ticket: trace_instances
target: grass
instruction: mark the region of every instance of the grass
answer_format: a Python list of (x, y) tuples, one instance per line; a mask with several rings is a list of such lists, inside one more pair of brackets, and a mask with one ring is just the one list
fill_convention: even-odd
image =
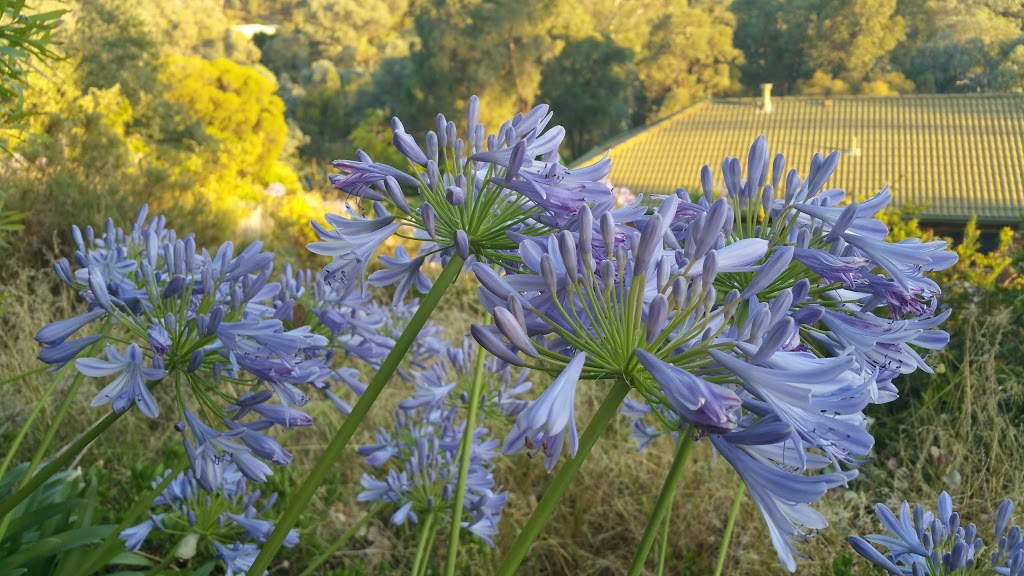
[[(990, 529), (990, 514), (1004, 497), (1024, 494), (1024, 452), (1022, 438), (1022, 382), (1016, 369), (1021, 318), (1011, 305), (988, 310), (964, 310), (951, 324), (955, 339), (948, 350), (931, 359), (940, 365), (935, 375), (917, 375), (900, 383), (905, 398), (893, 405), (868, 408), (878, 440), (876, 458), (847, 490), (832, 490), (817, 506), (832, 525), (799, 549), (810, 558), (801, 561), (799, 573), (824, 576), (877, 574), (850, 553), (845, 537), (879, 531), (871, 506), (878, 501), (894, 506), (904, 499), (932, 503), (940, 491), (948, 489), (963, 517), (980, 524), (982, 535)], [(521, 569), (521, 574), (624, 574), (670, 462), (673, 448), (665, 438), (638, 454), (625, 421), (619, 419), (599, 443)], [(98, 476), (103, 522), (115, 522), (160, 470), (186, 464), (179, 436), (168, 419), (149, 420), (133, 412), (75, 462)], [(737, 480), (725, 461), (712, 455), (708, 442), (699, 442), (680, 483), (673, 510), (666, 573), (694, 576), (711, 573)], [(37, 367), (34, 332), (49, 320), (68, 316), (80, 305), (55, 283), (49, 271), (13, 273), (4, 280), (5, 311), (0, 319), (0, 374), (11, 375)], [(366, 509), (355, 501), (363, 466), (351, 451), (319, 490), (301, 521), (301, 545), (282, 554), (273, 575), (295, 575), (362, 517)], [(464, 574), (490, 574), (536, 505), (549, 479), (540, 463), (519, 457), (499, 459), (496, 477), (510, 493), (495, 551), (477, 544), (462, 547), (459, 571)], [(415, 532), (409, 527), (391, 527), (387, 510), (369, 522), (345, 548), (330, 557), (318, 574), (406, 574), (414, 556)], [(766, 528), (749, 497), (743, 503), (726, 566), (725, 574), (781, 575)], [(291, 467), (277, 469), (266, 490), (280, 492), (283, 505), (340, 424), (340, 416), (323, 402), (316, 426), (292, 432), (284, 445), (296, 455)], [(16, 431), (50, 380), (44, 372), (0, 386), (0, 453), (6, 453)], [(458, 339), (482, 314), (469, 281), (462, 281), (436, 315), (450, 339)], [(354, 441), (369, 442), (378, 425), (387, 425), (399, 400), (411, 392), (411, 385), (396, 379), (383, 395)], [(93, 389), (85, 388), (56, 439), (67, 442), (105, 412), (88, 406)], [(609, 384), (589, 383), (579, 389), (577, 420), (584, 427)], [(18, 460), (28, 459), (44, 432), (51, 413), (46, 410), (19, 450)], [(176, 542), (154, 532), (146, 548), (158, 558), (171, 551)], [(431, 557), (432, 574), (442, 567), (446, 545), (441, 533)], [(59, 402), (62, 386), (48, 403), (49, 411)], [(158, 396), (169, 407), (171, 398)]]

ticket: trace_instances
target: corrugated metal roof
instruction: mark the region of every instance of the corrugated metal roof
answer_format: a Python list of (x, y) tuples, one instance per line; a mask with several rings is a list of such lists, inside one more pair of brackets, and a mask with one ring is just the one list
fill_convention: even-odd
[[(796, 167), (805, 176), (812, 153), (839, 150), (843, 156), (829, 186), (842, 188), (857, 198), (865, 198), (888, 183), (893, 191), (894, 205), (921, 206), (920, 219), (933, 222), (962, 222), (975, 213), (984, 224), (1019, 224), (1024, 210), (1024, 95), (917, 95), (896, 97), (772, 97), (773, 111), (767, 115), (758, 109), (759, 98), (710, 100), (615, 139), (578, 163), (589, 164), (597, 154), (610, 147), (613, 167), (610, 177), (615, 186), (625, 186), (635, 193), (666, 194), (681, 186), (696, 189), (702, 164), (710, 164), (719, 183), (722, 159), (736, 155), (745, 165), (747, 148), (758, 134), (766, 134), (771, 153), (784, 152), (788, 162), (787, 169)], [(856, 138), (860, 156), (851, 153)]]

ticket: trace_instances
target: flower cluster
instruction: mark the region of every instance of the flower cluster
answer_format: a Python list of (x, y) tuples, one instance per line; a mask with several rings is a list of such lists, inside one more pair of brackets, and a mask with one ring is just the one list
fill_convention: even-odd
[[(121, 531), (120, 536), (129, 551), (137, 552), (153, 530), (175, 535), (181, 541), (175, 553), (184, 560), (195, 554), (200, 545), (208, 546), (210, 553), (223, 562), (227, 575), (247, 573), (259, 551), (259, 544), (265, 541), (273, 529), (275, 523), (257, 516), (266, 514), (276, 501), (276, 494), (271, 494), (261, 507), (257, 508), (261, 495), (258, 489), (250, 489), (243, 474), (234, 466), (228, 465), (221, 476), (220, 483), (206, 493), (201, 493), (196, 479), (190, 471), (179, 473), (153, 501), (153, 505), (162, 508), (162, 512), (151, 515), (148, 520)], [(298, 543), (298, 530), (291, 530), (283, 545), (291, 547)], [(172, 473), (168, 470), (153, 482), (154, 489)]]
[(949, 335), (936, 328), (949, 314), (935, 314), (938, 286), (926, 276), (957, 261), (944, 242), (886, 242), (887, 229), (875, 216), (890, 201), (887, 189), (865, 202), (846, 203), (844, 191), (824, 188), (838, 161), (838, 154), (814, 157), (806, 181), (791, 169), (781, 196), (776, 193), (786, 166), (781, 154), (771, 162), (763, 136), (751, 147), (744, 181), (738, 159), (728, 158), (723, 165), (726, 194), (716, 200), (710, 167), (701, 172), (703, 195), (695, 203), (684, 190), (660, 200), (651, 214), (642, 201), (616, 210), (587, 205), (545, 237), (518, 237), (522, 266), (505, 266), (505, 276), (480, 262), (474, 265), (483, 305), (494, 317), (494, 327), (473, 326), (472, 334), (484, 348), (507, 363), (557, 374), (553, 383), (520, 414), (504, 445), (505, 453), (544, 451), (546, 467), (551, 470), (564, 446), (575, 457), (578, 439), (573, 400), (579, 380), (615, 380), (628, 384), (648, 406), (633, 399), (627, 406), (638, 438), (647, 443), (660, 432), (642, 419), (650, 415), (670, 431), (707, 437), (746, 484), (766, 520), (782, 565), (795, 571), (794, 542), (828, 523), (809, 506), (828, 489), (850, 481), (874, 444), (862, 410), (869, 404), (895, 399), (894, 377), (917, 369), (930, 370), (920, 350), (942, 349)]
[[(937, 512), (925, 511), (920, 504), (914, 506), (913, 511), (905, 500), (901, 505), (898, 518), (889, 508), (880, 503), (875, 506), (876, 514), (889, 535), (850, 536), (849, 541), (856, 552), (877, 566), (896, 576), (939, 576), (982, 572), (985, 562), (981, 552), (984, 545), (974, 524), (962, 526), (959, 514), (953, 511), (952, 498), (944, 491), (937, 500)], [(1013, 505), (1008, 498), (997, 510), (993, 536), (999, 547), (989, 557), (990, 569), (983, 572), (1009, 576), (1024, 576), (1024, 543), (1019, 525), (1009, 526)], [(871, 545), (883, 545), (888, 551), (884, 555)]]
[[(400, 402), (393, 429), (379, 429), (376, 443), (361, 446), (358, 451), (375, 473), (363, 475), (359, 501), (398, 507), (390, 518), (393, 524), (416, 523), (426, 514), (450, 514), (457, 485), (461, 447), (465, 434), (466, 422), (458, 419), (459, 410), (469, 401), (469, 389), (472, 385), (472, 365), (476, 352), (471, 343), (465, 341), (461, 347), (446, 346), (444, 353), (423, 369), (412, 373), (416, 394)], [(492, 460), (497, 454), (498, 441), (483, 427), (477, 427), (472, 435), (463, 509), (467, 517), (462, 525), (491, 546), (507, 495), (495, 486)], [(522, 409), (525, 402), (514, 398), (531, 387), (522, 377), (514, 378), (507, 366), (501, 369), (495, 359), (487, 359), (497, 373), (487, 373), (487, 390), (481, 394), (481, 411), (484, 416), (510, 416)]]
[[(566, 131), (559, 126), (548, 129), (551, 116), (547, 105), (541, 105), (504, 123), (496, 134), (487, 135), (484, 126), (478, 123), (479, 101), (475, 96), (469, 100), (465, 130), (461, 136), (455, 123), (438, 114), (435, 129), (428, 131), (422, 147), (397, 118), (392, 121), (394, 147), (410, 162), (406, 169), (380, 164), (360, 150), (355, 160), (340, 160), (333, 163), (340, 173), (331, 176), (334, 187), (358, 198), (373, 202), (372, 216), (365, 216), (350, 205), (347, 217), (326, 214), (327, 227), (312, 223), (321, 240), (308, 245), (312, 252), (333, 257), (324, 270), (329, 282), (354, 283), (382, 243), (405, 225), (415, 230), (414, 238), (423, 242), (415, 259), (399, 247), (393, 256), (380, 258), (385, 268), (370, 275), (369, 282), (378, 286), (397, 285), (396, 300), (400, 300), (412, 286), (425, 293), (431, 285), (420, 269), (427, 258), (439, 258), (445, 263), (454, 253), (465, 259), (518, 265), (517, 237), (543, 235), (574, 220), (580, 207), (590, 202), (606, 209), (614, 205), (615, 197), (602, 181), (611, 167), (607, 158), (585, 168), (569, 170), (559, 162), (558, 150)], [(410, 205), (403, 189), (415, 190), (424, 200), (417, 208)]]
[[(273, 426), (309, 425), (312, 419), (297, 408), (309, 402), (304, 385), (320, 389), (335, 399), (328, 389), (332, 380), (344, 381), (358, 392), (360, 385), (351, 375), (328, 369), (329, 355), (336, 347), (373, 365), (389, 350), (392, 341), (378, 333), (384, 322), (365, 307), (366, 294), (358, 291), (335, 293), (311, 274), (286, 272), (281, 282), (272, 282), (273, 257), (256, 241), (237, 253), (229, 241), (212, 253), (197, 247), (193, 234), (180, 236), (166, 226), (164, 217), (148, 218), (145, 206), (127, 232), (109, 220), (99, 237), (91, 228), (71, 228), (77, 247), (73, 263), (63, 258), (53, 267), (61, 281), (79, 292), (89, 306), (84, 314), (44, 326), (36, 335), (42, 361), (58, 369), (104, 339), (124, 343), (124, 348), (108, 343), (104, 358), (79, 357), (73, 365), (85, 376), (112, 379), (93, 400), (94, 406), (110, 403), (118, 414), (134, 405), (149, 418), (159, 417), (161, 402), (174, 397), (179, 430), (192, 432), (184, 441), (199, 486), (211, 490), (218, 485), (228, 460), (250, 481), (262, 481), (272, 472), (267, 464), (286, 465), (292, 457), (263, 431)], [(74, 339), (73, 335), (92, 326), (92, 334)], [(314, 310), (318, 318), (312, 322), (301, 309)], [(312, 293), (306, 309), (301, 303), (306, 292)]]

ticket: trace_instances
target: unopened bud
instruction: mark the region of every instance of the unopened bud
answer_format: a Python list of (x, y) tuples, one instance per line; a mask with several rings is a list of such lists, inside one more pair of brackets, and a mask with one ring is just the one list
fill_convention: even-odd
[(566, 272), (567, 278), (570, 283), (576, 283), (578, 280), (578, 273), (577, 256), (575, 242), (570, 232), (566, 231), (562, 231), (558, 236), (558, 241), (559, 251), (561, 255)]
[(664, 329), (667, 321), (668, 305), (667, 299), (663, 294), (659, 294), (654, 297), (649, 307), (646, 331), (646, 342), (649, 346), (655, 341)]
[(792, 260), (794, 252), (794, 247), (790, 246), (783, 246), (776, 249), (764, 264), (759, 269), (754, 279), (742, 292), (741, 297), (746, 298), (755, 295), (775, 281), (785, 270), (789, 265)]
[(634, 268), (633, 272), (634, 276), (645, 274), (655, 252), (662, 242), (663, 224), (663, 220), (661, 214), (655, 213), (647, 222), (642, 233), (638, 244), (634, 249)]
[(384, 179), (384, 186), (386, 191), (393, 202), (403, 213), (410, 214), (411, 210), (398, 182), (393, 176), (387, 175)]
[(436, 212), (430, 203), (424, 203), (421, 207), (421, 216), (424, 224), (424, 228), (431, 239), (436, 239)]
[(521, 351), (529, 356), (534, 357), (538, 357), (538, 352), (526, 333), (525, 329), (519, 323), (513, 314), (503, 307), (495, 307), (494, 314), (495, 325), (501, 333), (514, 346)]
[(445, 196), (450, 205), (456, 206), (460, 206), (465, 203), (466, 197), (465, 191), (463, 189), (456, 186), (450, 186), (446, 189)]
[(615, 248), (615, 222), (614, 218), (609, 212), (605, 212), (600, 219), (600, 231), (607, 256), (611, 256)]
[(472, 336), (483, 348), (498, 358), (510, 364), (523, 367), (524, 363), (513, 352), (509, 350), (503, 342), (492, 332), (486, 328), (473, 323), (470, 330)]
[(454, 247), (457, 255), (464, 260), (468, 259), (470, 254), (470, 249), (468, 237), (463, 229), (459, 229), (455, 231), (454, 238)]
[(592, 270), (591, 262), (592, 258), (593, 227), (593, 215), (588, 205), (584, 204), (580, 209), (578, 216), (578, 223), (579, 245), (583, 264), (588, 270)]
[(686, 304), (688, 289), (688, 282), (684, 277), (680, 276), (673, 281), (672, 288), (672, 292), (674, 307), (677, 309), (683, 309)]
[(555, 297), (557, 290), (557, 278), (552, 258), (550, 254), (544, 253), (541, 257), (541, 274), (547, 290), (552, 297)]
[(859, 204), (855, 202), (845, 207), (828, 234), (825, 239), (826, 242), (831, 242), (840, 237), (848, 228), (853, 222), (857, 215), (859, 208)]
[(191, 373), (196, 371), (200, 368), (205, 357), (205, 352), (201, 349), (196, 349), (192, 354), (189, 361), (187, 368), (187, 372)]
[(765, 361), (777, 352), (791, 337), (796, 325), (792, 318), (786, 317), (781, 321), (774, 324), (767, 332), (761, 345), (756, 352), (751, 358), (751, 362), (755, 364), (759, 364)]

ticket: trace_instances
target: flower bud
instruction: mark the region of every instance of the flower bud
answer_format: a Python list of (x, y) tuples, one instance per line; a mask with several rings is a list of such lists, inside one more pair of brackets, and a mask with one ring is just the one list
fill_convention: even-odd
[(616, 247), (615, 238), (616, 227), (614, 218), (609, 211), (602, 214), (600, 221), (600, 230), (606, 254), (610, 257)]
[(716, 277), (718, 269), (718, 265), (717, 250), (711, 250), (705, 255), (702, 267), (701, 281), (703, 285), (708, 286), (712, 285)]
[(768, 185), (763, 188), (761, 202), (763, 212), (766, 219), (770, 217), (772, 204), (775, 198), (775, 191), (773, 185)]
[(559, 249), (566, 272), (567, 278), (570, 283), (576, 283), (578, 280), (578, 270), (576, 248), (575, 242), (570, 232), (566, 231), (562, 231), (558, 236), (558, 243)]
[(522, 366), (525, 364), (513, 352), (509, 350), (503, 342), (492, 332), (486, 328), (472, 323), (470, 331), (472, 336), (482, 347), (496, 357), (510, 364), (517, 366)]
[(534, 357), (538, 357), (538, 351), (530, 340), (524, 328), (519, 323), (512, 313), (502, 307), (495, 307), (494, 314), (495, 325), (501, 333), (514, 346), (521, 351), (529, 356)]
[(525, 331), (526, 329), (526, 322), (524, 310), (520, 301), (517, 296), (513, 294), (509, 294), (506, 300), (508, 311), (512, 313), (516, 320)]
[(427, 182), (431, 190), (435, 189), (440, 181), (440, 174), (438, 166), (436, 162), (428, 159), (426, 167)]
[(557, 278), (552, 258), (549, 253), (544, 253), (541, 257), (541, 275), (547, 290), (552, 297), (555, 297), (557, 290)]
[(634, 250), (634, 267), (633, 271), (634, 277), (645, 274), (656, 249), (659, 247), (662, 241), (663, 225), (663, 220), (661, 214), (655, 213), (648, 221), (644, 227), (643, 233), (640, 235), (640, 239)]
[(205, 357), (205, 352), (201, 349), (196, 349), (192, 354), (189, 361), (187, 368), (187, 372), (196, 372), (200, 368)]
[(468, 237), (463, 229), (459, 229), (455, 231), (454, 238), (454, 247), (457, 255), (464, 260), (468, 259), (470, 254), (470, 249)]
[(713, 180), (712, 171), (709, 165), (706, 164), (701, 167), (700, 176), (701, 185), (704, 197), (709, 203), (713, 201)]
[(777, 279), (785, 270), (789, 265), (793, 258), (794, 250), (793, 246), (783, 246), (776, 249), (764, 264), (761, 265), (754, 279), (743, 291), (741, 295), (744, 299), (756, 294), (767, 287)]
[(748, 341), (755, 342), (759, 340), (770, 323), (770, 313), (767, 306), (762, 306), (751, 316), (750, 327), (750, 332)]
[(450, 186), (446, 189), (445, 196), (450, 205), (460, 206), (465, 203), (466, 195), (463, 189), (456, 186)]
[(433, 131), (428, 131), (426, 135), (425, 144), (425, 153), (428, 159), (436, 162), (438, 158), (439, 140), (437, 133)]
[(398, 182), (393, 176), (387, 175), (384, 179), (384, 186), (386, 191), (394, 204), (405, 214), (411, 214), (410, 208)]
[(648, 309), (648, 316), (646, 328), (646, 341), (647, 345), (651, 345), (663, 331), (667, 322), (668, 304), (667, 298), (663, 294), (659, 294), (654, 297)]
[(446, 132), (447, 124), (447, 118), (442, 114), (440, 113), (435, 116), (435, 126), (438, 148), (443, 150), (449, 142)]
[(211, 334), (216, 333), (224, 317), (225, 311), (223, 307), (218, 305), (212, 308), (209, 313), (209, 322), (208, 329)]
[(430, 203), (426, 202), (422, 204), (420, 212), (424, 225), (424, 229), (431, 239), (436, 239), (436, 212)]
[(100, 272), (97, 268), (90, 266), (88, 271), (89, 285), (95, 302), (99, 307), (108, 312), (112, 312), (112, 303), (107, 288), (105, 280)]
[(599, 264), (599, 271), (603, 288), (606, 294), (612, 291), (615, 285), (615, 271), (614, 266), (611, 261), (606, 259)]
[(478, 262), (473, 265), (473, 271), (482, 287), (488, 291), (503, 299), (510, 299), (515, 298), (516, 292), (510, 284), (490, 267), (484, 264)]
[(668, 284), (672, 269), (669, 258), (667, 257), (663, 257), (658, 261), (656, 269), (656, 287), (659, 292), (662, 292)]
[(779, 350), (791, 337), (796, 325), (792, 318), (786, 317), (781, 321), (774, 324), (767, 332), (760, 346), (757, 351), (751, 358), (752, 364), (759, 364), (767, 360)]
[[(448, 121), (445, 127), (445, 138), (447, 142), (447, 145), (453, 145), (457, 140), (457, 129), (455, 123), (452, 121)], [(439, 134), (440, 137), (440, 131)]]
[(681, 276), (673, 280), (672, 288), (673, 304), (676, 309), (684, 309), (686, 305), (688, 286), (687, 279)]
[(585, 203), (580, 209), (578, 213), (578, 224), (579, 246), (583, 264), (588, 270), (592, 270), (591, 262), (592, 258), (593, 228), (593, 216), (589, 206)]
[(513, 147), (505, 177), (505, 182), (507, 183), (512, 181), (518, 174), (524, 162), (526, 154), (526, 142), (520, 139)]
[(840, 237), (848, 228), (853, 222), (857, 215), (859, 208), (859, 204), (855, 202), (845, 207), (827, 235), (825, 239), (826, 242), (831, 242)]

